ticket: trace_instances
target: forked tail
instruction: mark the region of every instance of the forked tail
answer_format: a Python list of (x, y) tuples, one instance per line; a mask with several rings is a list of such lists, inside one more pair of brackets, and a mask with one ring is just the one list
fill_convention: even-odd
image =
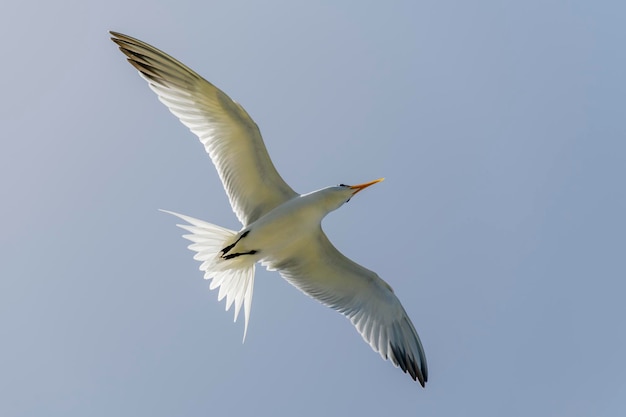
[(177, 226), (191, 233), (182, 236), (193, 243), (187, 247), (196, 253), (193, 258), (202, 262), (199, 269), (204, 272), (204, 278), (211, 281), (210, 286), (211, 290), (219, 287), (218, 302), (226, 296), (226, 310), (228, 311), (234, 302), (235, 307), (234, 320), (236, 321), (240, 310), (243, 304), (245, 321), (243, 341), (245, 341), (249, 319), (253, 290), (255, 268), (254, 264), (226, 261), (219, 255), (223, 248), (236, 236), (237, 232), (194, 218), (166, 210), (159, 210), (174, 215), (190, 224), (178, 224)]

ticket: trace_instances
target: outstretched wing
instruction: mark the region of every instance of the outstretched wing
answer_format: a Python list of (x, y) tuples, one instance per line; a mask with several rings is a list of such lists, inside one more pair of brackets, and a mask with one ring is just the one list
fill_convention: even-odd
[(399, 367), (424, 386), (428, 376), (426, 357), (418, 335), (405, 310), (389, 285), (375, 273), (350, 260), (334, 247), (321, 229), (317, 232), (281, 260), (268, 259), (264, 263), (270, 269), (277, 269), (287, 281), (308, 295), (345, 315), (355, 326), (366, 342), (385, 359), (390, 359), (394, 365)]
[(241, 222), (246, 225), (252, 222), (282, 203), (297, 195), (278, 174), (268, 154), (257, 125), (240, 105), (231, 99), (223, 92), (183, 64), (153, 46), (128, 36), (114, 32), (110, 32), (114, 41), (159, 98), (180, 121), (199, 137), (217, 169), (234, 211)]

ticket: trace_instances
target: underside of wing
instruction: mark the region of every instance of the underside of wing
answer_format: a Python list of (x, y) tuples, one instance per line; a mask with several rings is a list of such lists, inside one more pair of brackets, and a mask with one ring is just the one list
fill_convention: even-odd
[(148, 82), (151, 88), (174, 115), (194, 133), (199, 137), (217, 169), (234, 211), (244, 225), (249, 224), (282, 203), (297, 195), (278, 174), (268, 154), (257, 125), (240, 105), (231, 99), (227, 95), (186, 66), (153, 46), (123, 34), (111, 32), (112, 38), (131, 63)]
[(271, 269), (277, 269), (286, 280), (308, 295), (345, 315), (354, 325), (367, 343), (385, 359), (390, 359), (394, 365), (399, 367), (424, 386), (428, 376), (425, 353), (418, 335), (405, 310), (389, 285), (373, 272), (348, 259), (335, 248), (321, 229), (298, 249), (283, 260), (268, 260), (265, 264)]

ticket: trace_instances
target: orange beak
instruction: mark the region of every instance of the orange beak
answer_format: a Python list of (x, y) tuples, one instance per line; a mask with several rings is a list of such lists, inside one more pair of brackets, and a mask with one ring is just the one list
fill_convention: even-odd
[(379, 179), (369, 182), (357, 185), (351, 186), (349, 187), (354, 190), (353, 195), (357, 193), (370, 186), (380, 182), (384, 180), (384, 178), (379, 178)]

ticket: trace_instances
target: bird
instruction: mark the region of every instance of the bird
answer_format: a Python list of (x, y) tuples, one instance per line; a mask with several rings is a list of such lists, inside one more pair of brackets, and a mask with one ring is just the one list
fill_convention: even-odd
[(342, 206), (362, 190), (380, 182), (383, 178), (356, 185), (339, 184), (304, 194), (297, 193), (282, 179), (271, 160), (257, 125), (242, 106), (184, 64), (149, 44), (121, 33), (110, 31), (111, 39), (167, 108), (200, 139), (217, 170), (233, 210), (243, 227), (237, 232), (192, 217), (167, 211), (186, 223), (177, 225), (187, 232), (183, 237), (191, 242), (189, 246), (212, 290), (219, 288), (218, 301), (226, 298), (226, 312), (234, 305), (235, 322), (243, 306), (245, 320), (243, 341), (246, 336), (250, 314), (256, 263), (272, 271), (277, 271), (284, 279), (304, 293), (347, 317), (371, 348), (424, 387), (428, 379), (428, 369), (424, 349), (413, 324), (390, 285), (373, 272), (343, 255), (330, 241), (322, 229), (321, 223), (326, 215)]

